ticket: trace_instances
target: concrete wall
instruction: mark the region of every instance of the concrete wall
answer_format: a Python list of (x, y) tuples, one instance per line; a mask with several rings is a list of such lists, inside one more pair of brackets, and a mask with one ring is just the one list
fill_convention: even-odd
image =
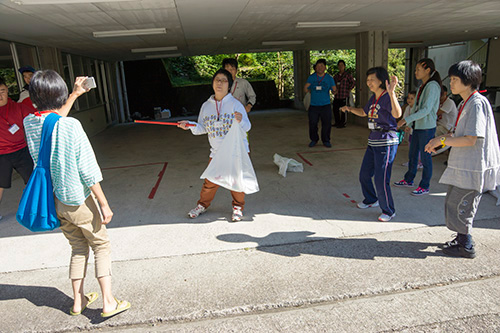
[[(435, 63), (437, 71), (440, 73), (442, 79), (447, 77), (449, 67), (453, 64), (466, 59), (482, 46), (486, 43), (482, 40), (466, 41), (458, 45), (439, 45), (428, 48), (428, 57), (432, 59)], [(480, 63), (486, 60), (486, 54), (487, 48), (485, 47), (472, 58), (473, 61)], [(449, 80), (447, 79), (443, 82), (449, 89)]]
[(87, 135), (90, 137), (104, 130), (107, 126), (106, 122), (105, 109), (104, 104), (99, 106), (78, 112), (72, 111), (70, 114), (71, 117), (78, 119), (81, 123)]

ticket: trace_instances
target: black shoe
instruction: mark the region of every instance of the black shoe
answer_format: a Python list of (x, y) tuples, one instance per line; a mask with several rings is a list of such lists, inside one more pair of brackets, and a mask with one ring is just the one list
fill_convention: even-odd
[[(456, 233), (455, 236), (452, 240), (440, 245), (437, 246), (442, 249), (447, 248), (454, 246), (456, 246), (458, 243), (458, 236)], [(472, 245), (474, 248), (475, 243), (472, 239)]]
[(326, 147), (331, 148), (332, 146), (330, 142), (325, 142), (322, 144)]
[(463, 246), (459, 244), (455, 244), (450, 246), (442, 249), (443, 253), (447, 254), (447, 255), (455, 257), (474, 258), (476, 257), (474, 246), (469, 249), (468, 249)]
[(317, 143), (317, 141), (312, 141), (309, 143), (309, 147), (314, 147)]

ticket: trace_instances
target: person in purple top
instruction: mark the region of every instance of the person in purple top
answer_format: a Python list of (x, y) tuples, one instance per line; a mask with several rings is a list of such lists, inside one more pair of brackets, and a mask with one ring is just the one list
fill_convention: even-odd
[[(397, 99), (395, 91), (398, 81), (396, 75), (392, 77), (389, 85), (389, 76), (386, 69), (381, 67), (374, 67), (367, 70), (367, 85), (373, 94), (364, 108), (354, 108), (346, 105), (339, 110), (349, 112), (361, 117), (368, 117), (368, 127), (371, 131), (368, 140), (368, 144), (361, 167), (359, 177), (364, 197), (363, 201), (358, 203), (357, 207), (362, 209), (380, 206), (382, 213), (377, 220), (384, 222), (390, 221), (395, 215), (395, 209), (390, 187), (390, 180), (393, 163), (399, 142), (396, 131), (397, 127), (397, 118), (401, 117), (402, 111)], [(375, 184), (374, 189), (372, 178), (374, 178)]]

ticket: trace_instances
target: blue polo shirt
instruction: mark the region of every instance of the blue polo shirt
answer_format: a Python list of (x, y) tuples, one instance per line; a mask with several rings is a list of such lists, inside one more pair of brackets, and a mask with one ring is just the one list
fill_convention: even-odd
[(335, 87), (335, 82), (332, 76), (326, 73), (321, 77), (314, 73), (308, 77), (307, 81), (310, 85), (308, 89), (310, 90), (311, 94), (311, 101), (310, 106), (322, 106), (330, 104), (330, 97), (329, 92), (334, 85)]

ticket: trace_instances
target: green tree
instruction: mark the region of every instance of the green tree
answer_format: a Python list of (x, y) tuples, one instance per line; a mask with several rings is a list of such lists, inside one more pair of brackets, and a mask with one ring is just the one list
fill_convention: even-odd
[[(164, 64), (174, 86), (179, 86), (210, 83), (213, 73), (219, 69), (224, 58), (229, 57), (237, 59), (239, 64), (239, 76), (250, 81), (261, 80), (274, 80), (281, 99), (293, 99), (294, 93), (293, 52), (287, 51), (283, 52), (251, 53), (207, 55), (164, 59)], [(311, 51), (311, 64), (315, 63), (318, 59), (323, 58), (327, 59), (328, 73), (334, 76), (338, 71), (337, 63), (341, 59), (345, 61), (347, 70), (356, 78), (356, 52), (353, 48), (348, 50), (321, 50)], [(404, 86), (405, 60), (405, 49), (389, 49), (389, 59), (388, 70), (390, 75), (396, 75), (400, 81), (400, 85), (396, 90), (398, 97), (402, 97)]]
[(388, 72), (390, 76), (394, 75), (398, 78), (399, 84), (396, 88), (396, 95), (401, 101), (404, 97), (405, 71), (405, 64), (406, 50), (401, 48), (392, 48), (387, 51), (389, 52), (388, 57)]

